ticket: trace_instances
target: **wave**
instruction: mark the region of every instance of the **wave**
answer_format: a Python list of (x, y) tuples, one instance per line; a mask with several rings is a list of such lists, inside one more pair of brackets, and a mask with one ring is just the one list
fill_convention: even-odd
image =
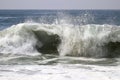
[(22, 54), (29, 55), (48, 54), (57, 54), (61, 56), (69, 55), (70, 56), (75, 56), (94, 57), (116, 57), (119, 55), (120, 51), (120, 26), (112, 25), (106, 25), (108, 24), (100, 25), (93, 24), (81, 25), (75, 25), (77, 26), (70, 24), (48, 24), (30, 23), (19, 23), (21, 24), (14, 25), (8, 28), (1, 31), (0, 32), (0, 53), (7, 54)]
[(0, 20), (4, 20), (9, 19), (18, 18), (16, 17), (0, 17)]

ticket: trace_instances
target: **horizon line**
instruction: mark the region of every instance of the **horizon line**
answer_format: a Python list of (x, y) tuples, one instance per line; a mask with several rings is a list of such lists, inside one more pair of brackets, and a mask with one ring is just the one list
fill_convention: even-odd
[(1, 10), (120, 10), (120, 9), (0, 9)]

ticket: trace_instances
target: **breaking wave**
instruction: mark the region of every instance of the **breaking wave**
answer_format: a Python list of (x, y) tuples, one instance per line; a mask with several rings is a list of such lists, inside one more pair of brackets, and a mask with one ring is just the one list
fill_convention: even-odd
[(74, 56), (95, 57), (116, 57), (119, 55), (120, 51), (120, 27), (115, 25), (106, 25), (108, 24), (100, 25), (93, 24), (81, 25), (75, 25), (77, 26), (70, 24), (49, 24), (31, 23), (19, 23), (21, 24), (14, 25), (8, 28), (1, 31), (0, 32), (0, 53), (7, 54), (23, 54), (28, 55), (47, 54), (57, 54), (61, 56), (67, 56), (65, 55)]

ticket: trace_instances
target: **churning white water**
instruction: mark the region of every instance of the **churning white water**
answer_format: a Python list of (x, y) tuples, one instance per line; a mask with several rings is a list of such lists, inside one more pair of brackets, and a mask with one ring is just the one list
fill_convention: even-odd
[[(49, 48), (55, 50), (56, 48), (57, 53), (61, 56), (69, 55), (74, 56), (96, 57), (108, 57), (113, 55), (117, 55), (119, 52), (120, 46), (119, 48), (120, 36), (120, 28), (119, 26), (111, 25), (98, 25), (92, 24), (77, 26), (79, 25), (65, 24), (48, 24), (30, 23), (19, 23), (21, 24), (14, 25), (4, 30), (0, 31), (0, 53), (7, 54), (9, 53), (14, 54), (37, 55), (35, 54), (44, 54), (45, 50), (47, 51), (49, 47), (49, 46), (54, 48)], [(116, 48), (114, 49), (113, 50), (113, 45)], [(43, 50), (44, 47), (44, 52)], [(55, 42), (57, 43), (54, 43)]]
[[(21, 24), (14, 25), (8, 28), (1, 31), (0, 32), (0, 64), (0, 79), (3, 80), (56, 80), (119, 80), (120, 72), (119, 66), (120, 62), (119, 58), (109, 58), (112, 57), (117, 57), (119, 56), (120, 44), (120, 28), (119, 26), (111, 25), (94, 25), (96, 24), (80, 25), (64, 24), (49, 24), (29, 23), (19, 23)], [(102, 57), (109, 57), (107, 58), (100, 58)], [(73, 56), (77, 56), (78, 57), (73, 57)], [(79, 56), (83, 56), (84, 57), (79, 57)]]
[(0, 10), (0, 80), (119, 80), (120, 78), (120, 15), (120, 11), (118, 10), (62, 10)]
[(115, 66), (117, 67), (111, 66), (97, 66), (76, 64), (70, 64), (72, 65), (68, 64), (59, 64), (57, 65), (28, 65), (1, 65), (0, 68), (1, 73), (0, 74), (0, 79), (3, 80), (27, 80), (25, 79), (30, 80), (35, 80), (33, 79), (38, 80), (119, 80), (120, 72), (120, 68), (119, 68), (120, 66)]

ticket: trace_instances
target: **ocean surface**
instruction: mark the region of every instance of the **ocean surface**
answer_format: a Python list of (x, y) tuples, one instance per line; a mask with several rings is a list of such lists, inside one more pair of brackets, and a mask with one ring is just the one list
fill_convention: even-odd
[(119, 80), (120, 78), (120, 10), (0, 10), (0, 80)]

